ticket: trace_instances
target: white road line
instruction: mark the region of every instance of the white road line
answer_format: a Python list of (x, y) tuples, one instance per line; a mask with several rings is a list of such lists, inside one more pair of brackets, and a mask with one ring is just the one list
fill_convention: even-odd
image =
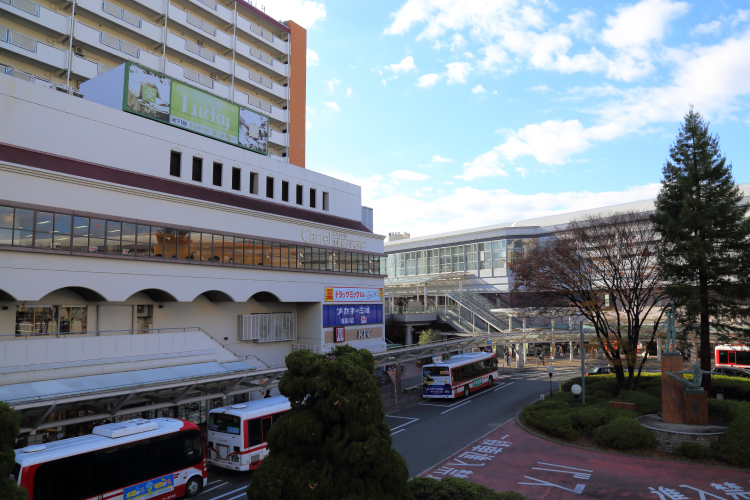
[(386, 418), (390, 417), (394, 418), (411, 419), (413, 418), (411, 417), (404, 417), (392, 415), (386, 415)]
[(404, 431), (406, 429), (402, 429), (401, 430), (394, 432), (392, 432), (391, 436), (392, 434), (392, 436), (399, 433)]
[(223, 480), (217, 480), (210, 482), (205, 485), (208, 486), (214, 484), (218, 482), (220, 482)]
[(400, 428), (415, 422), (419, 420), (420, 419), (415, 418), (411, 421), (398, 426), (391, 429), (391, 431), (393, 431)]
[[(246, 489), (248, 487), (246, 486), (237, 489), (213, 498), (209, 500), (217, 500), (219, 499)], [(235, 498), (237, 497), (232, 497)], [(232, 499), (227, 499), (230, 500)]]
[(244, 497), (246, 497), (246, 493), (244, 493), (226, 500), (235, 500)]
[(586, 472), (593, 472), (592, 470), (588, 470), (584, 469), (576, 468), (565, 466), (554, 464), (538, 462), (538, 463), (542, 465), (546, 465), (564, 468), (576, 470)]
[(454, 407), (440, 413), (442, 414), (446, 413), (455, 409), (459, 408), (464, 405), (465, 405), (472, 401), (466, 401), (460, 405)]
[[(203, 493), (206, 493), (222, 487), (229, 483), (225, 482), (221, 482), (221, 484), (219, 484), (213, 487), (203, 491)], [(217, 481), (214, 481), (214, 483), (209, 483), (212, 484), (213, 484)]]
[(492, 392), (495, 392), (501, 389), (508, 387), (508, 386), (513, 384), (515, 382), (511, 382), (499, 387)]

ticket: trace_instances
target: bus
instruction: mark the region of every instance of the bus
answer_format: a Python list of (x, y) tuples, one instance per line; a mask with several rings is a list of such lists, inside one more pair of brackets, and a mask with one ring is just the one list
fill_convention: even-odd
[(280, 416), (291, 408), (290, 404), (287, 398), (282, 395), (241, 404), (236, 404), (211, 410), (208, 416), (208, 455), (207, 462), (215, 466), (229, 469), (246, 471), (256, 469), (268, 453), (267, 444), (267, 436), (274, 423)]
[(208, 479), (202, 438), (198, 427), (190, 422), (169, 418), (158, 418), (153, 420), (138, 419), (95, 426), (91, 434), (38, 445), (31, 445), (16, 451), (16, 463), (11, 476), (28, 491), (29, 500), (163, 500), (194, 496), (200, 493)]
[(496, 353), (472, 352), (453, 356), (449, 360), (423, 366), (423, 383), (422, 398), (454, 398), (460, 396), (466, 397), (472, 392), (486, 386), (492, 386), (498, 377)]
[(750, 348), (743, 345), (720, 345), (715, 347), (715, 366), (718, 367), (750, 368)]

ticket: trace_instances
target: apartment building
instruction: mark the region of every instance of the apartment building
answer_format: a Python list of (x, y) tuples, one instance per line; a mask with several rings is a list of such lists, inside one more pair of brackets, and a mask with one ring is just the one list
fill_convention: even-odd
[(129, 61), (161, 73), (268, 116), (270, 154), (283, 161), (305, 168), (306, 30), (292, 21), (278, 22), (246, 1), (217, 2), (213, 0), (86, 0), (62, 1), (0, 0), (0, 71), (33, 83), (78, 94), (81, 84)]

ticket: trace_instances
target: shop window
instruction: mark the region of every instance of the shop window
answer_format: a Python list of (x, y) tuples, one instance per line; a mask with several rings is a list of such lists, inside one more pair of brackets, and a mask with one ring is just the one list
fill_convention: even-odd
[(274, 178), (267, 175), (266, 180), (266, 197), (269, 198), (274, 198)]
[(316, 208), (316, 189), (312, 188), (310, 188), (310, 207), (312, 208)]
[(322, 209), (325, 211), (329, 211), (329, 193), (327, 192), (323, 192), (322, 203)]
[(87, 306), (28, 306), (18, 305), (16, 315), (16, 326), (15, 331), (16, 335), (37, 335), (67, 333), (81, 333), (87, 331)]
[(297, 185), (296, 188), (296, 204), (301, 205), (303, 205), (303, 186), (301, 185)]
[(282, 189), (281, 193), (282, 201), (287, 202), (289, 201), (289, 182), (287, 181), (282, 181)]
[(170, 176), (181, 177), (181, 153), (176, 151), (171, 151), (170, 156)]
[(215, 162), (213, 164), (213, 186), (222, 186), (222, 178), (223, 164)]
[(233, 166), (232, 171), (232, 189), (237, 191), (241, 190), (241, 169)]
[(202, 175), (203, 159), (194, 155), (192, 165), (192, 180), (198, 182), (202, 182)]
[(255, 171), (250, 173), (249, 184), (249, 190), (250, 194), (254, 194), (257, 195), (258, 193), (258, 175)]

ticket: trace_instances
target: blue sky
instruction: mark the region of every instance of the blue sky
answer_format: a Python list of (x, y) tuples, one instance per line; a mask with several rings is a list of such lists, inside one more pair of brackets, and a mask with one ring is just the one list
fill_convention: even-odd
[(362, 185), (363, 203), (374, 208), (375, 232), (408, 231), (414, 236), (650, 198), (658, 191), (662, 165), (690, 103), (711, 122), (711, 131), (720, 136), (722, 151), (733, 164), (736, 182), (750, 182), (750, 113), (750, 1), (672, 1), (608, 2), (484, 0), (259, 0), (274, 17), (294, 20), (308, 28), (307, 107), (307, 167)]

